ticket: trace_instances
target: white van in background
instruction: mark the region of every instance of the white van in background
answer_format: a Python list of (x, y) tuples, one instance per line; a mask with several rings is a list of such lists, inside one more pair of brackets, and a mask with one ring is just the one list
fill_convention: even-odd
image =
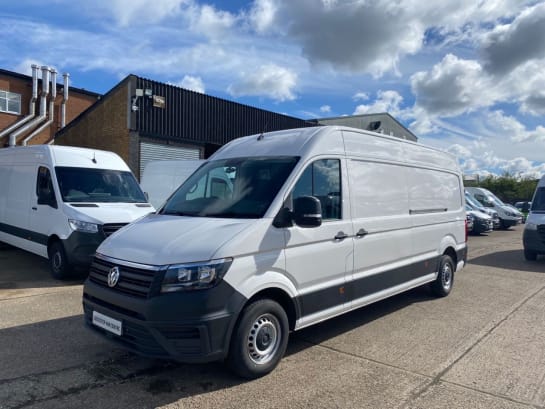
[(145, 167), (141, 178), (140, 185), (142, 189), (147, 196), (150, 203), (157, 209), (161, 206), (176, 189), (200, 166), (206, 161), (204, 160), (155, 160), (147, 163)]
[[(88, 326), (120, 345), (141, 355), (187, 362), (203, 362), (224, 359), (237, 374), (250, 378), (259, 377), (273, 370), (285, 353), (289, 333), (419, 286), (430, 284), (435, 295), (446, 296), (452, 289), (455, 273), (464, 267), (467, 255), (466, 220), (462, 174), (454, 157), (438, 150), (396, 138), (347, 127), (326, 126), (273, 132), (236, 139), (221, 148), (184, 182), (157, 213), (141, 219), (104, 241), (98, 249), (83, 290), (84, 314)], [(215, 178), (218, 182), (211, 188), (207, 188)]]
[(61, 146), (38, 145), (0, 149), (0, 241), (48, 258), (52, 275), (59, 279), (69, 277), (73, 265), (89, 266), (98, 245), (108, 236), (123, 226), (155, 210), (148, 204), (135, 178), (123, 160), (115, 153), (98, 150)]
[(465, 190), (471, 197), (487, 208), (491, 208), (498, 212), (498, 215), (500, 219), (500, 229), (506, 229), (522, 222), (522, 216), (518, 210), (512, 208), (504, 203), (491, 192), (485, 188), (475, 187), (466, 187)]
[(543, 176), (538, 183), (531, 203), (532, 203), (526, 222), (523, 234), (523, 243), (525, 260), (535, 261), (538, 255), (545, 255), (545, 176)]

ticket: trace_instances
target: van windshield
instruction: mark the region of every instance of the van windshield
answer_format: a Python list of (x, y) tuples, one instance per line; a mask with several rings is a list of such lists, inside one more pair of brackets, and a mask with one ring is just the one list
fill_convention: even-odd
[(63, 201), (69, 203), (88, 202), (99, 203), (112, 202), (135, 203), (146, 203), (147, 201), (136, 180), (131, 172), (106, 169), (98, 169), (67, 167), (56, 167), (55, 169), (58, 183)]
[(211, 161), (200, 167), (191, 177), (187, 179), (169, 199), (159, 213), (164, 214), (186, 216), (233, 218), (262, 218), (273, 200), (298, 161), (299, 157), (252, 157)]
[(536, 192), (534, 197), (532, 203), (531, 211), (537, 213), (545, 213), (545, 187), (539, 187)]

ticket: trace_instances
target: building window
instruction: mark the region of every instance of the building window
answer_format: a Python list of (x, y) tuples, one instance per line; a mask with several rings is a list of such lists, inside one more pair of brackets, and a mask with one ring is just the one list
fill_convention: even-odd
[(19, 94), (6, 91), (0, 91), (0, 112), (4, 112), (16, 114), (21, 114), (21, 95)]

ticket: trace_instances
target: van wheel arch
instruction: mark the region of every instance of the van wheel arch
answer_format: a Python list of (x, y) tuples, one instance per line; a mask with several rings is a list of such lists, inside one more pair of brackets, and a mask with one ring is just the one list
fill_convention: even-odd
[(269, 299), (274, 301), (278, 303), (284, 310), (288, 318), (290, 331), (294, 330), (296, 321), (300, 314), (299, 313), (300, 309), (296, 302), (288, 293), (283, 290), (279, 288), (269, 288), (260, 291), (252, 296), (246, 303), (243, 308), (247, 305), (259, 299)]
[(453, 247), (449, 247), (443, 252), (443, 256), (447, 255), (448, 256), (450, 257), (454, 265), (454, 270), (456, 270), (458, 260), (457, 259), (457, 254)]

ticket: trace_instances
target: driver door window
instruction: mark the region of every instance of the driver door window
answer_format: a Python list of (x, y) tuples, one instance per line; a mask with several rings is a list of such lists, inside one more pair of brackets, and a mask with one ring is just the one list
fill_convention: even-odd
[(325, 159), (321, 160), (317, 160), (307, 167), (294, 187), (292, 194), (292, 200), (302, 196), (313, 196), (320, 200), (322, 208), (322, 216), (323, 220), (337, 220), (342, 218), (341, 203), (341, 187), (340, 160), (336, 159)]

